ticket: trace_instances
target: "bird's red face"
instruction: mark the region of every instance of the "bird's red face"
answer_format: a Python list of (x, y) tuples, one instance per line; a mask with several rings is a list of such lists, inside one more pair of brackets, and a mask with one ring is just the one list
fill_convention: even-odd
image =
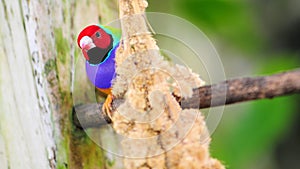
[(82, 52), (87, 61), (91, 64), (98, 64), (104, 61), (108, 55), (109, 51), (112, 49), (113, 45), (113, 40), (112, 36), (103, 30), (103, 29), (96, 25), (92, 25), (83, 29), (80, 33), (77, 39), (77, 42), (79, 46), (82, 50)]

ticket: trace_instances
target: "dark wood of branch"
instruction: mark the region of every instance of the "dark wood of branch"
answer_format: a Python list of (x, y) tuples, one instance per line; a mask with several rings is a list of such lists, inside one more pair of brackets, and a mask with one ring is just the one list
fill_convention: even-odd
[[(285, 73), (275, 74), (270, 76), (254, 77), (250, 78), (250, 77), (239, 78), (225, 81), (217, 84), (209, 85), (204, 86), (193, 90), (193, 97), (186, 99), (182, 99), (180, 102), (182, 108), (197, 108), (201, 109), (206, 108), (231, 104), (245, 101), (262, 99), (267, 98), (271, 98), (291, 94), (300, 93), (300, 69), (286, 72)], [(80, 128), (100, 127), (102, 125), (110, 123), (110, 118), (104, 117), (101, 111), (102, 103), (97, 104), (95, 103), (93, 104), (75, 105), (73, 113), (74, 121), (74, 125)], [(119, 106), (123, 101), (122, 99), (117, 99), (113, 101), (113, 109)]]

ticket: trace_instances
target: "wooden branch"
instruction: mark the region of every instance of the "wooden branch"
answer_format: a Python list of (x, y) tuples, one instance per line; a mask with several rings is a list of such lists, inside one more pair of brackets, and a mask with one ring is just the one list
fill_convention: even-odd
[[(238, 79), (227, 80), (218, 84), (210, 85), (203, 86), (194, 90), (191, 98), (180, 100), (182, 109), (189, 108), (197, 108), (201, 109), (206, 108), (231, 104), (241, 102), (252, 100), (257, 100), (267, 98), (272, 99), (270, 98), (286, 95), (300, 93), (300, 69), (286, 72), (285, 73), (275, 74), (270, 76), (254, 77), (236, 78)], [(108, 117), (104, 117), (101, 111), (102, 103), (97, 104), (75, 105), (73, 113), (74, 125), (80, 128), (100, 127), (100, 126), (111, 122)], [(124, 101), (121, 99), (117, 99), (113, 101), (113, 109), (115, 109)]]
[(296, 70), (269, 76), (255, 77), (252, 78), (250, 77), (239, 78), (225, 81), (218, 84), (204, 86), (194, 90), (193, 95), (194, 96), (190, 98), (183, 101), (186, 103), (182, 105), (182, 108), (205, 108), (218, 106), (225, 105), (252, 100), (255, 100), (267, 98), (271, 99), (271, 98), (300, 92), (300, 69)]

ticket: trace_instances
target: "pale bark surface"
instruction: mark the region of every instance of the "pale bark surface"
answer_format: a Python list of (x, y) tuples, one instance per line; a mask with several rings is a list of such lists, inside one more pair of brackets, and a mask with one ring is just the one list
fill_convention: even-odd
[[(60, 1), (56, 0), (42, 1), (22, 1), (0, 0), (0, 7), (0, 129), (0, 169), (33, 169), (56, 168), (104, 168), (106, 159), (105, 154), (100, 148), (87, 138), (85, 134), (74, 131), (71, 121), (71, 112), (73, 104), (71, 94), (71, 88), (74, 75), (75, 59), (80, 52), (77, 48), (76, 37), (79, 31), (88, 24), (106, 23), (117, 18), (116, 1), (106, 0)], [(86, 81), (84, 72), (82, 78), (82, 95), (86, 94), (84, 85)]]

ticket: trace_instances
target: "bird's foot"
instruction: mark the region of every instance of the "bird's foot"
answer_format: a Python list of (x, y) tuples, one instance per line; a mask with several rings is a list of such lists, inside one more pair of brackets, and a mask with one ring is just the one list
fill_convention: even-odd
[(102, 107), (102, 111), (105, 115), (106, 116), (108, 117), (111, 122), (112, 116), (112, 107), (111, 105), (113, 100), (113, 96), (112, 94), (108, 94), (108, 95)]

